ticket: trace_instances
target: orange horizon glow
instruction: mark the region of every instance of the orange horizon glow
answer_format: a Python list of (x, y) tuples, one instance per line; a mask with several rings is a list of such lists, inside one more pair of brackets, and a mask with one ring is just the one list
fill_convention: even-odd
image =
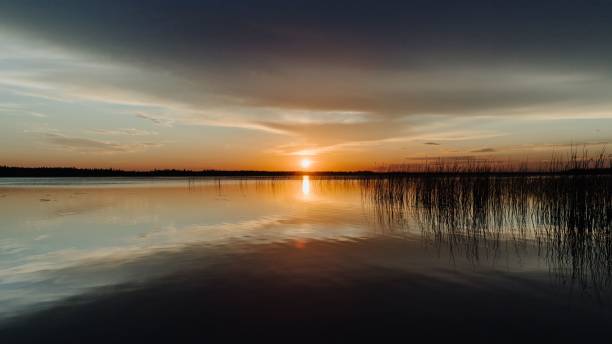
[[(39, 168), (43, 167), (56, 168), (107, 169), (115, 169), (127, 171), (180, 170), (203, 171), (207, 170), (230, 171), (306, 172), (347, 171), (378, 171), (396, 168), (405, 169), (417, 169), (421, 166), (429, 165), (434, 166), (438, 159), (453, 164), (467, 163), (471, 160), (459, 160), (450, 156), (442, 156), (438, 158), (403, 160), (390, 155), (387, 159), (375, 161), (373, 155), (380, 157), (384, 152), (377, 153), (363, 154), (358, 156), (339, 154), (321, 156), (314, 160), (310, 158), (302, 158), (297, 161), (293, 158), (278, 158), (268, 157), (264, 154), (242, 158), (238, 160), (231, 160), (231, 155), (226, 159), (207, 158), (201, 159), (192, 159), (196, 154), (187, 154), (176, 156), (159, 156), (154, 159), (142, 161), (138, 159), (127, 160), (111, 159), (106, 162), (97, 161), (98, 158), (105, 158), (109, 156), (83, 155), (75, 155), (72, 160), (66, 159), (57, 160), (50, 163), (29, 161), (24, 161), (20, 159), (12, 159), (0, 160), (0, 166), (24, 168)], [(502, 167), (509, 167), (524, 166), (535, 169), (545, 166), (550, 163), (551, 152), (542, 151), (537, 154), (517, 154), (504, 159), (491, 156), (482, 156), (480, 162), (489, 161), (493, 166)], [(565, 158), (565, 154), (559, 153), (559, 160)]]

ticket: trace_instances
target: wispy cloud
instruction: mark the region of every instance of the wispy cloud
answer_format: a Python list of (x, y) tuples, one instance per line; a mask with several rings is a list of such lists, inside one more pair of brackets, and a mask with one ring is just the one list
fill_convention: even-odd
[(176, 121), (172, 118), (156, 115), (149, 114), (142, 112), (136, 112), (136, 117), (148, 120), (159, 126), (172, 127), (175, 122)]
[(40, 112), (30, 110), (19, 104), (0, 103), (0, 114), (13, 115), (13, 116), (24, 115), (40, 118), (44, 118), (49, 117), (45, 114)]
[(164, 144), (152, 142), (130, 143), (120, 143), (109, 141), (103, 141), (86, 138), (69, 136), (55, 132), (48, 132), (43, 134), (43, 137), (45, 142), (61, 149), (78, 152), (89, 153), (102, 153), (106, 154), (119, 153), (128, 153), (141, 151), (161, 146)]
[(505, 161), (500, 161), (473, 155), (454, 155), (452, 156), (442, 156), (438, 157), (434, 156), (425, 156), (421, 157), (417, 156), (410, 157), (406, 157), (405, 160), (416, 163), (427, 163), (431, 165), (450, 163), (458, 163), (465, 162), (476, 163), (480, 162), (493, 163), (501, 164), (499, 163), (505, 163)]
[(82, 138), (70, 137), (61, 134), (53, 133), (47, 133), (45, 136), (47, 142), (62, 148), (71, 150), (82, 151), (118, 152), (123, 152), (126, 148), (119, 144), (115, 143)]
[(379, 145), (406, 142), (412, 142), (430, 138), (430, 137), (440, 141), (467, 141), (498, 137), (505, 135), (504, 133), (500, 133), (487, 131), (471, 131), (456, 131), (440, 132), (436, 134), (414, 134), (410, 136), (388, 137), (389, 138), (355, 141), (347, 141), (335, 144), (320, 146), (310, 146), (302, 147), (298, 144), (282, 145), (275, 148), (270, 152), (283, 155), (308, 156), (314, 156), (325, 153), (347, 150), (363, 149)]
[(429, 133), (416, 134), (410, 138), (411, 140), (426, 141), (430, 142), (449, 141), (469, 141), (496, 138), (508, 135), (508, 133), (500, 132), (496, 131), (478, 130), (451, 130), (447, 131), (444, 131)]
[(571, 142), (549, 143), (529, 143), (496, 147), (494, 152), (500, 153), (533, 152), (544, 152), (551, 153), (558, 150), (562, 151), (566, 151), (571, 149), (579, 151), (583, 149), (594, 149), (594, 152), (598, 152), (606, 149), (607, 145), (612, 141), (612, 140), (599, 140), (589, 141)]
[(117, 129), (94, 129), (89, 131), (95, 134), (114, 136), (124, 135), (129, 136), (141, 136), (158, 135), (158, 133), (154, 131), (132, 128), (121, 128)]

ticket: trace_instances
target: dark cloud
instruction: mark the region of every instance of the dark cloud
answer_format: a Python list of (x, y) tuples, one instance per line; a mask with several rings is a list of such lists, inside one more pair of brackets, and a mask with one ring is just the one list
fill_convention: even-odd
[(470, 151), (473, 153), (491, 153), (496, 152), (496, 149), (490, 148), (481, 148), (483, 149), (478, 149)]
[[(162, 73), (169, 84), (175, 79), (182, 82), (164, 88), (165, 80), (141, 78), (116, 85), (199, 107), (224, 105), (326, 111), (354, 111), (397, 116), (422, 113), (469, 114), (476, 112), (521, 108), (570, 100), (592, 103), (607, 101), (610, 96), (612, 49), (608, 39), (612, 34), (612, 3), (603, 1), (414, 1), (375, 3), (368, 1), (264, 1), (255, 3), (248, 1), (73, 1), (47, 2), (20, 0), (0, 3), (0, 21), (4, 27), (90, 55)], [(70, 82), (84, 82), (80, 76)]]
[[(606, 1), (474, 1), (467, 2), (445, 1), (392, 1), (381, 3), (366, 1), (259, 1), (256, 5), (250, 1), (149, 1), (145, 3), (136, 0), (110, 1), (86, 1), (72, 0), (44, 2), (29, 0), (2, 1), (0, 11), (3, 22), (69, 44), (127, 57), (137, 52), (139, 56), (149, 55), (149, 60), (168, 59), (174, 61), (203, 61), (218, 63), (238, 62), (263, 66), (277, 58), (310, 63), (353, 63), (369, 66), (406, 66), (405, 57), (433, 55), (445, 60), (443, 53), (453, 52), (453, 56), (477, 55), (512, 60), (530, 55), (558, 58), (558, 53), (571, 56), (587, 56), (591, 60), (605, 61), (606, 56), (597, 56), (591, 49), (598, 48), (600, 54), (610, 53), (608, 41), (612, 26), (610, 19), (612, 4)], [(418, 63), (419, 59), (414, 57), (410, 63)]]
[(423, 144), (427, 145), (431, 145), (436, 146), (440, 145), (440, 143), (432, 142), (426, 142)]

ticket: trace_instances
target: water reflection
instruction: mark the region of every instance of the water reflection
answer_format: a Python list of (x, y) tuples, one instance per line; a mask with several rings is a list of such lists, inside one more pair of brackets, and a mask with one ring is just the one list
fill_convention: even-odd
[(612, 243), (610, 234), (612, 229), (612, 176), (502, 177), (478, 176), (439, 177), (374, 179), (362, 181), (363, 187), (379, 223), (406, 229), (411, 221), (422, 233), (422, 238), (439, 247), (446, 246), (452, 254), (459, 254), (478, 265), (482, 259), (499, 258), (502, 244), (514, 255), (520, 258), (530, 246), (537, 245), (538, 257), (544, 258), (548, 267), (555, 278), (600, 297), (601, 292), (608, 292), (612, 275)]
[[(100, 180), (100, 184), (65, 181), (33, 184), (2, 182), (0, 205), (0, 340), (4, 324), (15, 335), (34, 336), (28, 326), (45, 327), (50, 318), (77, 324), (84, 322), (121, 325), (143, 316), (148, 329), (158, 308), (193, 326), (194, 334), (213, 325), (233, 333), (230, 324), (253, 324), (250, 331), (274, 322), (304, 332), (293, 321), (309, 324), (311, 330), (328, 321), (359, 328), (375, 327), (408, 321), (424, 329), (442, 320), (454, 325), (452, 333), (470, 333), (470, 321), (488, 322), (491, 336), (503, 330), (500, 324), (519, 316), (527, 324), (537, 324), (541, 329), (570, 324), (603, 324), (608, 322), (611, 260), (609, 180), (571, 180), (453, 179), (341, 180), (303, 176), (299, 179), (131, 180), (127, 182)], [(47, 328), (61, 338), (63, 322), (55, 322)], [(531, 327), (512, 324), (518, 334)], [(180, 329), (179, 319), (163, 325)], [(471, 318), (461, 311), (471, 309)]]
[(302, 193), (304, 197), (308, 197), (310, 194), (310, 178), (308, 175), (304, 175), (303, 177), (302, 175)]

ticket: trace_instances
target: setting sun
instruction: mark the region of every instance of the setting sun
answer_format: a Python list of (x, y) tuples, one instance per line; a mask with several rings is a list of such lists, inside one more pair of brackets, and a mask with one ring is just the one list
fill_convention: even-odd
[(304, 159), (300, 161), (300, 166), (304, 169), (308, 168), (312, 164), (311, 160), (307, 159)]

